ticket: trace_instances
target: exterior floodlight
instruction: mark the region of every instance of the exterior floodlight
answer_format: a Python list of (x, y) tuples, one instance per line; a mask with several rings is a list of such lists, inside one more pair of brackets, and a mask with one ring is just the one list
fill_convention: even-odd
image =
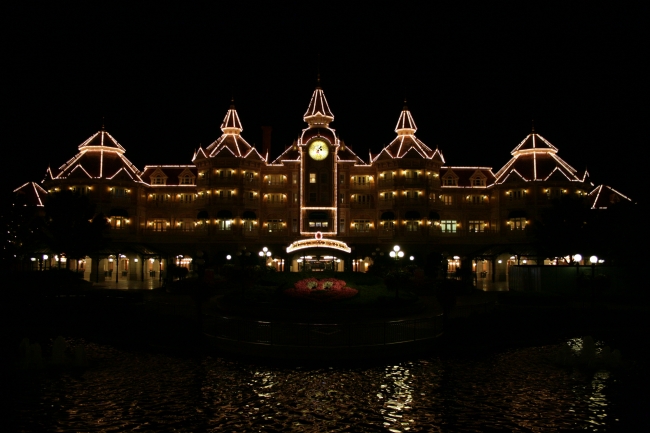
[(592, 255), (589, 259), (590, 263), (592, 264), (596, 264), (598, 261), (598, 257), (594, 255)]
[(48, 255), (43, 255), (43, 260), (47, 260), (48, 259)]

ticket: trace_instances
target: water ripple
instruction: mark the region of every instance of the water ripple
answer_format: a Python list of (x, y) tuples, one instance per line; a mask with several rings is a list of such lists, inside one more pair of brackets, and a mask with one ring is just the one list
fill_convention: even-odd
[(488, 356), (431, 358), (367, 368), (291, 368), (263, 367), (210, 356), (191, 358), (122, 350), (110, 346), (70, 340), (69, 345), (84, 345), (89, 361), (89, 367), (81, 373), (66, 371), (31, 379), (12, 404), (19, 431), (95, 432), (150, 431), (205, 431), (386, 432), (439, 431), (476, 432), (491, 428), (512, 431), (540, 432), (577, 429), (615, 431), (620, 415), (612, 403), (611, 386), (617, 379), (615, 374), (605, 370), (595, 372), (557, 366), (550, 361), (558, 346), (543, 346), (508, 351)]

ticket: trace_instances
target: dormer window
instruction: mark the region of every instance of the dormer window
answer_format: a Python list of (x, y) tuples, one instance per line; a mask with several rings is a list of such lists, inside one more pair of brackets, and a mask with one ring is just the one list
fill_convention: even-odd
[(457, 186), (457, 178), (456, 178), (449, 176), (443, 178), (443, 185), (446, 186)]
[(151, 183), (154, 185), (165, 185), (166, 183), (166, 178), (162, 177), (152, 177), (151, 179)]
[(485, 179), (483, 178), (477, 177), (472, 179), (472, 185), (475, 186), (485, 186)]
[(185, 175), (181, 177), (180, 182), (181, 185), (192, 185), (193, 183), (193, 177), (189, 175)]

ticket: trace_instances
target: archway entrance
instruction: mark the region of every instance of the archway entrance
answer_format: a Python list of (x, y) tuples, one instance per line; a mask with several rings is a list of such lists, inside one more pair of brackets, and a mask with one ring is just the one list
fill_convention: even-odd
[(291, 272), (321, 272), (325, 271), (336, 272), (343, 272), (345, 269), (345, 265), (346, 259), (343, 255), (347, 256), (347, 254), (336, 254), (336, 252), (315, 249), (311, 250), (304, 250), (301, 252), (293, 255), (291, 259)]
[(344, 242), (333, 239), (324, 238), (320, 232), (317, 232), (314, 238), (304, 239), (293, 242), (287, 249), (287, 253), (294, 253), (291, 257), (290, 271), (295, 272), (309, 271), (318, 272), (326, 271), (343, 272), (346, 268), (346, 262), (348, 261), (351, 248)]

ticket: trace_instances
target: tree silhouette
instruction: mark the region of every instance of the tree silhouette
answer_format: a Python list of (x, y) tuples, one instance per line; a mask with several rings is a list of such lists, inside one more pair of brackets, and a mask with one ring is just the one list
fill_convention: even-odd
[[(95, 213), (95, 205), (86, 196), (66, 190), (49, 195), (44, 207), (45, 211), (44, 220), (42, 231), (45, 243), (55, 252), (59, 254), (65, 254), (68, 259), (79, 259), (106, 246), (105, 231), (110, 227), (104, 215)], [(66, 267), (69, 267), (70, 260), (66, 260)]]

